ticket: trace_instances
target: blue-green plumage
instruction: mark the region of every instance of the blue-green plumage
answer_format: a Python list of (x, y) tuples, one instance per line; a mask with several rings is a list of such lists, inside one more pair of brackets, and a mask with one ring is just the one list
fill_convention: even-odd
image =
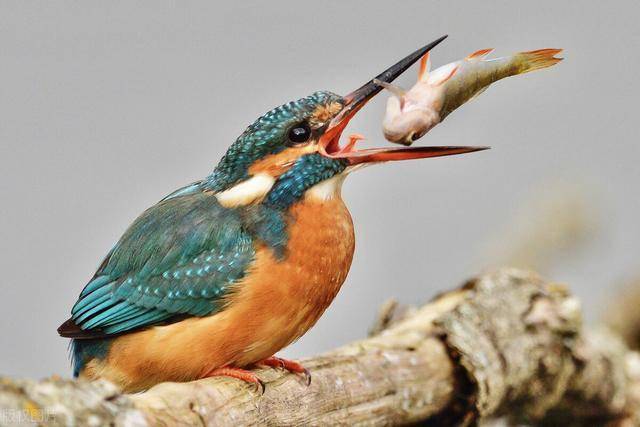
[(82, 368), (83, 368), (85, 361), (94, 358), (103, 359), (108, 352), (109, 346), (111, 345), (112, 339), (106, 338), (98, 339), (71, 340), (70, 345), (70, 350), (73, 366), (73, 373), (74, 377), (78, 377)]
[(280, 176), (278, 180), (266, 198), (265, 205), (278, 209), (285, 209), (300, 198), (308, 188), (341, 172), (346, 168), (347, 164), (346, 160), (328, 158), (316, 153), (300, 157), (293, 167)]
[[(254, 257), (253, 237), (246, 232), (238, 211), (222, 207), (211, 193), (201, 191), (166, 199), (145, 212), (130, 227), (112, 251), (103, 266), (96, 274), (96, 278), (86, 286), (93, 291), (83, 293), (72, 311), (72, 319), (83, 329), (100, 329), (106, 334), (120, 333), (168, 319), (177, 314), (186, 314), (198, 316), (210, 314), (218, 308), (218, 300), (226, 291), (227, 286), (243, 276), (247, 265)], [(103, 286), (95, 286), (96, 281)]]
[(311, 115), (316, 108), (321, 105), (326, 105), (333, 102), (343, 102), (342, 97), (327, 91), (318, 91), (307, 97), (283, 105), (273, 109), (262, 116), (247, 128), (230, 147), (213, 172), (203, 183), (205, 187), (215, 191), (227, 189), (239, 181), (248, 177), (248, 168), (256, 161), (267, 155), (277, 153), (286, 147), (283, 143), (287, 130), (292, 126)]

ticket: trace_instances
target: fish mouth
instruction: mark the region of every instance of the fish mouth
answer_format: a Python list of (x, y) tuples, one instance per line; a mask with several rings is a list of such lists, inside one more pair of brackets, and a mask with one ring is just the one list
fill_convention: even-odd
[(364, 105), (384, 88), (375, 81), (390, 83), (428, 52), (444, 40), (448, 35), (444, 35), (412, 53), (396, 63), (362, 86), (343, 97), (344, 107), (331, 121), (319, 141), (319, 150), (322, 155), (330, 158), (346, 160), (351, 165), (366, 163), (380, 162), (415, 159), (445, 156), (472, 152), (484, 150), (490, 148), (482, 146), (447, 146), (415, 147), (400, 147), (355, 149), (355, 141), (362, 138), (355, 138), (349, 143), (341, 145), (340, 140), (342, 133), (349, 122)]

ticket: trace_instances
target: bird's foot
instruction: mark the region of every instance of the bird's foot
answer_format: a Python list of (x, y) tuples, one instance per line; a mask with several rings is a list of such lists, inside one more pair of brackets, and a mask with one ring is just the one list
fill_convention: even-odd
[(295, 361), (281, 358), (280, 357), (272, 356), (261, 361), (256, 364), (266, 366), (277, 368), (281, 368), (295, 374), (299, 374), (303, 376), (307, 385), (310, 385), (311, 381), (311, 377), (310, 372), (299, 363)]
[(204, 377), (209, 377), (224, 376), (238, 379), (255, 386), (257, 391), (264, 393), (265, 389), (265, 385), (253, 372), (239, 368), (228, 366), (224, 366), (226, 367), (217, 368), (207, 373)]

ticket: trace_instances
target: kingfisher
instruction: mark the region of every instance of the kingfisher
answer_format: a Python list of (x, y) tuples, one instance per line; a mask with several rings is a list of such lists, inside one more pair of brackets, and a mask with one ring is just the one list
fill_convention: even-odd
[(342, 183), (349, 173), (364, 166), (383, 162), (451, 155), (477, 151), (487, 147), (403, 147), (356, 149), (357, 135), (342, 145), (341, 133), (355, 114), (383, 88), (379, 83), (390, 83), (447, 36), (420, 48), (345, 97), (324, 90), (274, 108), (256, 120), (234, 141), (209, 176), (171, 193), (141, 214), (129, 227), (106, 256), (71, 308), (71, 317), (57, 329), (60, 335), (71, 339), (70, 349), (74, 376), (91, 379), (106, 378), (126, 392), (137, 392), (164, 381), (186, 381), (215, 376), (232, 377), (259, 386), (263, 383), (250, 368), (261, 365), (279, 368), (310, 378), (308, 371), (298, 362), (275, 357), (276, 353), (303, 335), (318, 320), (339, 291), (348, 274), (354, 251), (353, 221), (340, 195)]

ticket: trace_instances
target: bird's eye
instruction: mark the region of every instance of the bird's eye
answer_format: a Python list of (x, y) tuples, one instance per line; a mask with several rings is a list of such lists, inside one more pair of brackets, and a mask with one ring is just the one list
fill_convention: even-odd
[(308, 123), (303, 122), (298, 124), (297, 124), (290, 129), (288, 133), (288, 139), (291, 144), (295, 145), (307, 142), (310, 138), (312, 133)]

